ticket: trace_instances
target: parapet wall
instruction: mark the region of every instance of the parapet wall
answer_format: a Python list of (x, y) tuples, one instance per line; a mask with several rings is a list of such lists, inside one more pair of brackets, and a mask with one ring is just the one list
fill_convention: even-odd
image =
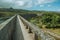
[(15, 23), (16, 19), (16, 16), (14, 16), (12, 17), (1, 24), (0, 25), (0, 40), (13, 40), (13, 36), (14, 28), (16, 25), (16, 21)]
[(22, 32), (20, 25), (20, 22), (18, 17), (17, 15), (17, 19), (16, 26), (14, 36), (14, 40), (24, 40), (24, 38)]
[(17, 16), (14, 16), (12, 17), (1, 24), (0, 25), (0, 40), (24, 40), (22, 32), (20, 25), (19, 20)]
[[(58, 39), (54, 36), (48, 33), (50, 32), (47, 32), (46, 34), (46, 32), (39, 28), (35, 25), (34, 25), (26, 20), (22, 17), (18, 15), (16, 16), (14, 16), (7, 20), (1, 24), (0, 25), (0, 40), (25, 40), (22, 32), (21, 27), (22, 27), (20, 22), (22, 21), (25, 26), (29, 28), (29, 30), (33, 32), (35, 35), (35, 40), (39, 39), (38, 38), (38, 37), (42, 39), (40, 40), (54, 40)], [(18, 20), (21, 19), (21, 21)], [(60, 36), (59, 39), (60, 40)]]

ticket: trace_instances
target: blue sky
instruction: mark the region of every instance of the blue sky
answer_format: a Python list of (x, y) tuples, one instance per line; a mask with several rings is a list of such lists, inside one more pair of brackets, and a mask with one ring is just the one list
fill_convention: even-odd
[(12, 7), (17, 9), (21, 9), (32, 10), (39, 10), (52, 11), (60, 11), (60, 0), (0, 0), (0, 8), (4, 8), (2, 7), (7, 8)]

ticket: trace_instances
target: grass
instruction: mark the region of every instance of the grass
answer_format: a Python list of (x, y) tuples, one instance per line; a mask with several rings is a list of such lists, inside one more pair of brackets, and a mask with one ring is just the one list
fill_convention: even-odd
[[(30, 22), (32, 23), (35, 23), (39, 27), (43, 29), (51, 31), (52, 33), (55, 33), (55, 34), (60, 35), (60, 28), (50, 28), (51, 29), (43, 27), (47, 25), (42, 25), (42, 23), (36, 23), (36, 21), (32, 20)], [(41, 26), (42, 25), (42, 26)]]
[(52, 29), (47, 29), (50, 31), (58, 35), (60, 35), (60, 28), (56, 29), (58, 28), (54, 29), (50, 28)]

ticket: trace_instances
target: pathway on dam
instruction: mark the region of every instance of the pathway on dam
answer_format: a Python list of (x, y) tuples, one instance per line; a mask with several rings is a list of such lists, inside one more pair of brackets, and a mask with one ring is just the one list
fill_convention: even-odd
[(28, 28), (27, 30), (25, 25), (24, 27), (24, 25), (20, 19), (19, 17), (19, 19), (20, 23), (22, 32), (24, 37), (24, 40), (34, 40), (34, 34), (32, 33), (28, 33)]

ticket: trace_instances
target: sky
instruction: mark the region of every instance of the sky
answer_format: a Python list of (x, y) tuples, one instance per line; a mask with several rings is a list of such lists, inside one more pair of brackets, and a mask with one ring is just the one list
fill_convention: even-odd
[(52, 11), (60, 11), (60, 0), (0, 0), (0, 8), (10, 8), (11, 7), (15, 9), (20, 9), (33, 10), (39, 10)]

